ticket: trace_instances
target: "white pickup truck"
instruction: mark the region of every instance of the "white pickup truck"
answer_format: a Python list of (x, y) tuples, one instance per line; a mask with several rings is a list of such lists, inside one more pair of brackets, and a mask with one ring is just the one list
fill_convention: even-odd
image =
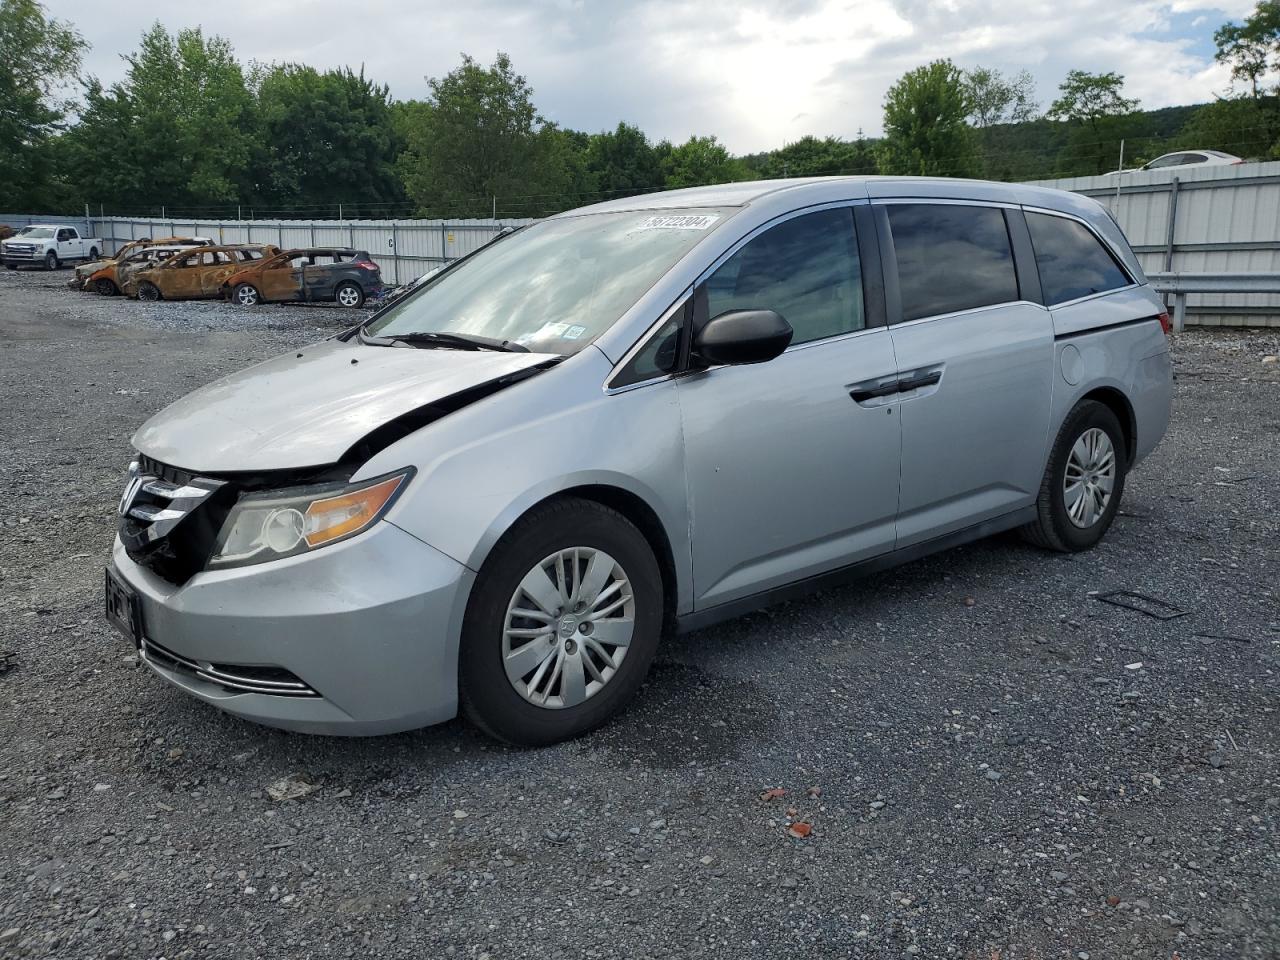
[(103, 247), (102, 239), (81, 237), (75, 227), (63, 225), (37, 225), (24, 228), (17, 236), (0, 243), (0, 256), (6, 268), (14, 270), (23, 265), (41, 265), (50, 270), (55, 270), (64, 262), (76, 260), (96, 260)]

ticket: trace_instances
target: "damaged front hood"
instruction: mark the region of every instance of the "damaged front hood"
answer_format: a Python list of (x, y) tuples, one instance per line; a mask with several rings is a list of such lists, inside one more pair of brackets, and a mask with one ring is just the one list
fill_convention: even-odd
[(464, 391), (558, 358), (548, 354), (366, 346), (355, 342), (326, 341), (264, 362), (205, 386), (178, 401), (147, 421), (132, 438), (135, 449), (163, 463), (191, 471), (209, 473), (295, 469), (334, 464), (356, 443), (386, 422)]

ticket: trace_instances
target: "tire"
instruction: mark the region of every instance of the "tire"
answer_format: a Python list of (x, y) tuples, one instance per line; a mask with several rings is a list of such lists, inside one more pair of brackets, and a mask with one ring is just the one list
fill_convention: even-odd
[[(1036, 503), (1037, 519), (1020, 529), (1024, 538), (1041, 548), (1063, 552), (1080, 552), (1091, 548), (1099, 542), (1112, 524), (1122, 498), (1127, 471), (1128, 451), (1124, 433), (1115, 414), (1104, 404), (1094, 401), (1082, 401), (1068, 415), (1055, 440)], [(1067, 478), (1069, 467), (1073, 477), (1084, 477), (1071, 488), (1080, 492), (1078, 500), (1069, 496)], [(1088, 493), (1090, 489), (1104, 490), (1108, 478), (1112, 487), (1102, 503), (1101, 496)], [(1109, 445), (1110, 474), (1095, 462), (1106, 463)], [(1089, 476), (1096, 476), (1099, 482), (1090, 484)]]
[(237, 305), (250, 307), (259, 305), (263, 302), (260, 293), (254, 285), (247, 283), (240, 283), (234, 289), (232, 295), (232, 299)]
[(14, 263), (6, 263), (5, 266), (7, 270), (15, 271), (18, 269), (18, 265)]
[(110, 279), (102, 278), (95, 282), (93, 289), (100, 295), (107, 296), (114, 296), (118, 291), (116, 286)]
[(137, 300), (148, 302), (156, 302), (162, 299), (160, 291), (154, 284), (144, 281), (139, 285), (137, 293)]
[[(568, 498), (541, 506), (522, 519), (499, 541), (482, 567), (474, 585), (465, 616), (459, 663), (459, 693), (463, 712), (480, 729), (499, 740), (519, 746), (544, 746), (581, 735), (607, 722), (631, 700), (647, 674), (662, 633), (665, 607), (662, 577), (652, 549), (640, 531), (618, 512), (593, 501)], [(586, 607), (607, 615), (593, 622), (573, 605), (565, 605), (566, 616), (554, 615), (563, 598), (546, 569), (553, 569), (562, 556), (570, 597), (580, 587), (588, 591)], [(534, 658), (519, 661), (529, 666), (522, 679), (507, 675), (508, 654), (525, 651), (526, 643)], [(550, 591), (539, 604), (523, 587), (542, 567)], [(540, 637), (509, 638), (507, 628), (525, 631), (545, 631)], [(626, 646), (613, 646), (612, 641), (624, 638), (628, 621), (631, 632)], [(538, 617), (532, 620), (510, 612), (525, 608)], [(582, 677), (583, 687), (569, 683), (570, 674)], [(590, 581), (606, 584), (592, 595)]]
[(348, 281), (341, 284), (335, 289), (334, 299), (340, 306), (351, 308), (358, 308), (364, 305), (365, 297), (363, 290), (356, 284)]
[(58, 256), (55, 251), (49, 251), (46, 255), (44, 261), (45, 269), (49, 271), (54, 271), (58, 269), (60, 265)]
[(99, 259), (99, 252), (97, 247), (91, 247), (89, 254), (88, 261), (95, 261)]

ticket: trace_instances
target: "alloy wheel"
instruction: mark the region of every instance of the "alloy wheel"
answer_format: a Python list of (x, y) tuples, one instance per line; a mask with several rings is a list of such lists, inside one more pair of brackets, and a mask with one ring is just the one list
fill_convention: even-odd
[(1116, 460), (1115, 449), (1108, 434), (1097, 426), (1084, 431), (1072, 447), (1067, 460), (1063, 484), (1063, 494), (1068, 518), (1073, 525), (1082, 529), (1092, 527), (1104, 514), (1110, 501), (1116, 478)]
[(337, 291), (337, 298), (339, 303), (345, 307), (355, 307), (359, 305), (360, 301), (360, 292), (355, 288), (349, 285), (341, 288)]
[(502, 644), (503, 667), (512, 686), (527, 701), (541, 708), (560, 709), (577, 706), (596, 694), (615, 677), (631, 644), (635, 627), (635, 604), (630, 580), (618, 561), (601, 550), (581, 546), (564, 549), (541, 560), (521, 581), (508, 604)]

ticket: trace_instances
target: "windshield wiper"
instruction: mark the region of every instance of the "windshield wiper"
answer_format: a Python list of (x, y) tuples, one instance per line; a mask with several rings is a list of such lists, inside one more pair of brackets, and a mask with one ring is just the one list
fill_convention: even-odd
[(402, 334), (391, 334), (384, 338), (391, 343), (402, 343), (409, 346), (429, 348), (436, 347), (477, 350), (490, 350), (506, 352), (531, 352), (525, 345), (509, 340), (503, 340), (468, 334), (441, 332), (411, 332)]

